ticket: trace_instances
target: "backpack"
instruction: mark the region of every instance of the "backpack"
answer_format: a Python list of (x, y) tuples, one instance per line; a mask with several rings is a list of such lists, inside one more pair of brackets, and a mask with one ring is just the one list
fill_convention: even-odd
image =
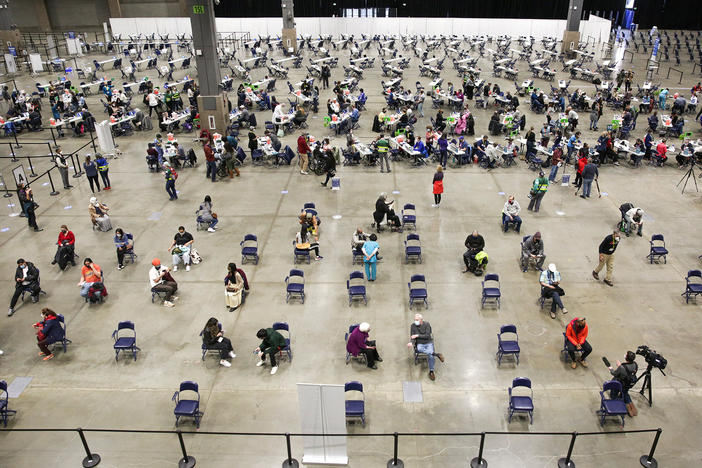
[(622, 379), (621, 383), (624, 389), (628, 389), (634, 386), (637, 380), (636, 374), (639, 367), (634, 363), (624, 363), (622, 365), (626, 371), (626, 378)]
[(197, 159), (195, 152), (193, 148), (190, 148), (187, 154), (188, 160), (194, 167), (195, 163), (196, 165)]

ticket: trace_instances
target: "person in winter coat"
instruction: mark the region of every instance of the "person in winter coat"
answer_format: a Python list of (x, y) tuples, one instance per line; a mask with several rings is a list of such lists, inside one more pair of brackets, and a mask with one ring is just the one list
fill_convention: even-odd
[(111, 190), (111, 185), (109, 177), (109, 165), (105, 157), (101, 154), (98, 154), (95, 161), (100, 175), (103, 182), (104, 188), (106, 190)]
[(255, 353), (260, 356), (260, 361), (256, 364), (257, 368), (265, 364), (266, 355), (270, 356), (271, 368), (270, 374), (273, 375), (277, 372), (278, 368), (276, 360), (276, 354), (282, 349), (286, 348), (286, 340), (280, 333), (272, 328), (258, 329), (256, 336), (262, 340), (261, 344), (255, 349)]
[(298, 137), (297, 142), (298, 151), (300, 163), (300, 174), (304, 175), (308, 174), (307, 170), (309, 162), (309, 154), (312, 153), (307, 140), (308, 134), (304, 133)]
[(216, 213), (212, 212), (212, 201), (210, 196), (206, 195), (202, 204), (201, 204), (196, 212), (197, 222), (206, 223), (208, 224), (208, 232), (215, 232), (215, 227), (219, 221)]
[(444, 179), (443, 167), (440, 165), (438, 165), (435, 173), (433, 179), (433, 183), (434, 207), (439, 207), (441, 201), (441, 197), (443, 192), (443, 177)]
[(86, 155), (83, 165), (86, 175), (89, 181), (91, 192), (95, 193), (95, 186), (100, 193), (100, 184), (98, 178), (98, 169), (95, 162), (91, 161), (91, 157)]
[(577, 366), (575, 351), (583, 351), (579, 361), (583, 367), (588, 367), (588, 364), (586, 360), (587, 356), (593, 351), (591, 345), (587, 342), (587, 338), (589, 330), (585, 318), (579, 318), (575, 317), (566, 327), (566, 343), (567, 351), (572, 361), (571, 366), (574, 370)]
[(576, 175), (574, 185), (578, 188), (580, 188), (582, 184), (582, 172), (584, 168), (588, 162), (588, 158), (587, 153), (583, 153), (577, 162)]
[(370, 326), (367, 322), (363, 322), (356, 326), (352, 331), (348, 338), (346, 346), (347, 352), (356, 358), (360, 354), (364, 354), (366, 357), (367, 367), (373, 369), (377, 369), (376, 362), (382, 362), (382, 358), (380, 357), (375, 344), (375, 341), (368, 340), (370, 328)]
[(10, 302), (8, 313), (8, 317), (14, 315), (14, 308), (23, 291), (29, 290), (31, 295), (31, 299), (33, 303), (38, 302), (38, 297), (41, 291), (39, 280), (39, 271), (32, 262), (27, 262), (22, 258), (17, 259), (17, 266), (15, 274), (15, 290)]
[[(331, 149), (327, 149), (322, 153), (321, 157), (324, 163), (326, 174), (326, 178), (324, 182), (321, 182), (321, 185), (326, 187), (329, 180), (335, 176), (336, 165), (336, 161), (332, 152)], [(319, 146), (315, 149), (318, 150)]]
[(43, 356), (43, 360), (46, 361), (52, 359), (54, 355), (47, 346), (63, 339), (65, 335), (65, 333), (56, 313), (48, 308), (43, 308), (41, 312), (43, 320), (34, 324), (33, 326), (37, 331), (37, 344), (40, 350), (39, 356)]
[(75, 237), (73, 232), (68, 229), (66, 225), (62, 225), (58, 237), (56, 245), (58, 246), (55, 256), (51, 264), (54, 265), (58, 263), (62, 270), (66, 267), (66, 264), (62, 262), (62, 256), (69, 260), (73, 266), (77, 266), (74, 260), (74, 253)]
[(220, 365), (224, 367), (231, 367), (231, 363), (226, 358), (235, 358), (236, 356), (230, 339), (223, 336), (220, 323), (216, 318), (212, 317), (207, 322), (202, 332), (203, 345), (210, 349), (220, 350)]

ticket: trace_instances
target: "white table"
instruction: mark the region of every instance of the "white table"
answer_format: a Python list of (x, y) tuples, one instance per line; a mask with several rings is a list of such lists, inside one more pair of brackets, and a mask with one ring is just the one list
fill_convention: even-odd
[(428, 65), (436, 61), (438, 61), (438, 59), (437, 57), (433, 57), (425, 60), (423, 62), (424, 65)]
[(291, 57), (287, 57), (282, 59), (276, 60), (275, 59), (275, 63), (280, 64), (285, 62), (287, 61), (294, 60), (298, 57), (293, 56)]

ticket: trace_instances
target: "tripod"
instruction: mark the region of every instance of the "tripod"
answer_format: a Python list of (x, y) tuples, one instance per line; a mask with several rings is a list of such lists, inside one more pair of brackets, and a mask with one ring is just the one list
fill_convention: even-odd
[[(652, 379), (651, 372), (653, 365), (649, 363), (646, 370), (637, 378), (636, 383), (643, 378), (644, 378), (643, 384), (641, 390), (638, 392), (649, 402), (649, 406), (652, 407)], [(644, 393), (648, 389), (648, 397), (646, 397)], [(659, 367), (659, 371), (665, 376), (666, 375)]]
[(696, 191), (700, 191), (698, 189), (697, 182), (695, 177), (694, 168), (696, 163), (695, 160), (695, 155), (693, 154), (690, 158), (690, 168), (687, 172), (680, 180), (676, 186), (677, 188), (683, 181), (685, 181), (683, 185), (682, 191), (683, 195), (688, 182), (691, 177), (695, 183)]

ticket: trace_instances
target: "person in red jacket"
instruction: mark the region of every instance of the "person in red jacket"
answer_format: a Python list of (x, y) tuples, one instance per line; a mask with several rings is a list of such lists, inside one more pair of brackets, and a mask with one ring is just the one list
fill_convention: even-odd
[[(73, 232), (69, 230), (66, 225), (62, 225), (58, 236), (57, 245), (58, 247), (54, 258), (51, 264), (54, 265), (58, 263), (62, 270), (65, 266), (69, 260), (73, 266), (77, 266), (74, 260), (74, 251), (75, 237)], [(61, 258), (65, 256), (66, 261), (61, 263)]]
[(660, 143), (656, 146), (657, 156), (660, 160), (660, 164), (663, 165), (667, 160), (667, 150), (666, 139), (662, 139)]
[(301, 167), (300, 174), (308, 174), (307, 169), (309, 161), (309, 154), (311, 150), (308, 144), (307, 139), (308, 133), (303, 133), (298, 137), (297, 141), (298, 151), (300, 158), (300, 163)]
[(588, 367), (588, 364), (586, 360), (587, 356), (592, 352), (592, 348), (587, 341), (588, 331), (588, 326), (585, 318), (579, 318), (575, 317), (566, 327), (566, 344), (567, 350), (572, 361), (571, 367), (574, 369), (577, 367), (577, 363), (575, 355), (575, 351), (582, 351), (580, 362), (583, 367)]
[(580, 157), (577, 162), (576, 176), (574, 184), (577, 188), (580, 188), (582, 184), (582, 172), (585, 166), (588, 162), (588, 152), (586, 151), (581, 153)]
[(56, 313), (50, 309), (44, 307), (41, 312), (43, 319), (42, 321), (34, 324), (33, 326), (37, 331), (37, 336), (38, 346), (41, 350), (39, 354), (45, 361), (53, 358), (54, 354), (49, 350), (48, 345), (52, 344), (63, 339), (65, 335), (65, 333)]

